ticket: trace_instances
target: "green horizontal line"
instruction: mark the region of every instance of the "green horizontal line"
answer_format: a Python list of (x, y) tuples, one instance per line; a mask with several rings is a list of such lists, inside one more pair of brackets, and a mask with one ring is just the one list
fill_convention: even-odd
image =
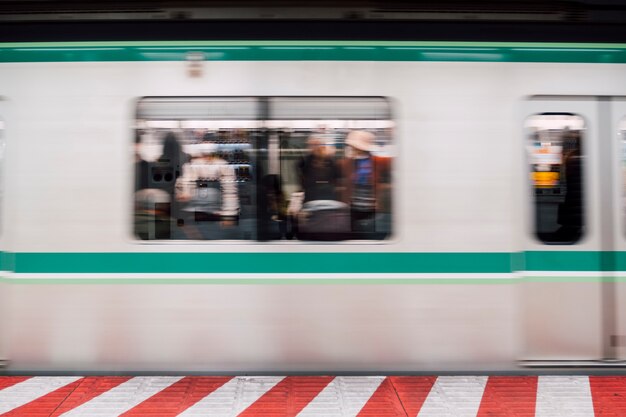
[(527, 251), (523, 253), (524, 259), (524, 270), (531, 271), (591, 271), (616, 270), (613, 268), (604, 268), (608, 265), (604, 264), (603, 260), (610, 256), (617, 257), (624, 257), (625, 253), (615, 252), (591, 251)]
[(506, 273), (511, 272), (509, 253), (280, 253), (269, 253), (17, 253), (4, 255), (4, 265), (12, 265), (11, 270), (18, 273), (225, 273), (229, 274), (240, 273), (443, 273)]
[[(381, 274), (417, 273), (443, 274), (448, 273), (509, 273), (519, 271), (527, 271), (541, 274), (542, 271), (563, 271), (564, 279), (576, 281), (580, 278), (567, 276), (567, 272), (605, 272), (626, 271), (626, 252), (562, 251), (529, 251), (525, 252), (432, 253), (418, 252), (334, 252), (314, 253), (290, 252), (286, 253), (274, 252), (182, 253), (178, 252), (100, 253), (48, 253), (0, 252), (0, 269), (17, 273), (67, 273), (71, 274), (86, 273), (175, 273), (179, 274), (194, 273), (224, 274), (228, 275), (248, 273), (257, 274), (307, 274), (345, 273), (352, 274), (366, 273)], [(556, 281), (560, 278), (547, 276), (540, 279)], [(346, 282), (355, 283), (355, 278), (347, 278)], [(529, 282), (540, 278), (528, 277)], [(423, 284), (424, 279), (415, 279)], [(398, 282), (409, 282), (403, 278)], [(363, 279), (371, 284), (371, 279)]]
[(144, 42), (130, 41), (114, 42), (66, 42), (0, 43), (0, 62), (88, 62), (111, 61), (185, 61), (189, 52), (203, 52), (207, 61), (304, 60), (358, 61), (446, 61), (469, 62), (557, 62), (626, 63), (626, 44), (596, 43), (525, 43), (503, 42), (433, 42), (347, 41), (148, 41)]

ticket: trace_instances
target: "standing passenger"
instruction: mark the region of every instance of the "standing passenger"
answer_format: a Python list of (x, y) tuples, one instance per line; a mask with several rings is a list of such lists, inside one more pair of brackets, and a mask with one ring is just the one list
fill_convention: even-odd
[(208, 141), (195, 145), (200, 157), (184, 165), (182, 171), (182, 175), (176, 183), (176, 197), (178, 201), (185, 204), (182, 210), (193, 216), (194, 221), (204, 221), (209, 222), (205, 228), (208, 233), (204, 238), (209, 239), (224, 239), (229, 238), (230, 234), (224, 232), (224, 228), (235, 226), (239, 213), (239, 200), (235, 173), (233, 167), (216, 155), (217, 145)]
[(180, 206), (175, 198), (175, 186), (177, 179), (181, 176), (182, 168), (188, 156), (184, 153), (176, 134), (168, 130), (163, 141), (163, 148), (162, 153), (157, 160), (151, 163), (151, 188), (161, 189), (166, 192), (170, 198), (170, 209), (169, 213), (172, 218), (177, 219), (180, 217)]
[(135, 184), (134, 191), (138, 191), (142, 189), (149, 188), (150, 178), (150, 165), (147, 161), (142, 158), (140, 149), (142, 144), (141, 141), (141, 136), (137, 130), (135, 134)]
[(311, 136), (308, 140), (308, 145), (311, 152), (298, 162), (297, 171), (300, 177), (300, 183), (304, 192), (304, 202), (319, 200), (338, 200), (336, 190), (340, 176), (340, 171), (334, 159), (334, 148), (331, 144), (325, 143), (322, 138), (315, 136)]
[(346, 156), (341, 162), (343, 177), (342, 201), (350, 205), (352, 232), (377, 232), (376, 221), (377, 217), (387, 225), (388, 219), (382, 220), (389, 215), (389, 195), (390, 159), (373, 155), (376, 149), (375, 137), (371, 132), (357, 130), (349, 133), (346, 138)]

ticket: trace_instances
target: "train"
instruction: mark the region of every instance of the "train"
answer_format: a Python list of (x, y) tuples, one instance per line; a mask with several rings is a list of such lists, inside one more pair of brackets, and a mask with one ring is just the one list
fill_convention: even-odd
[[(167, 39), (3, 41), (0, 45), (1, 252), (0, 293), (0, 372), (54, 372), (356, 373), (455, 370), (512, 371), (527, 366), (617, 366), (626, 359), (626, 174), (626, 44), (615, 42), (548, 42), (394, 39)], [(307, 201), (306, 179), (325, 171), (329, 177), (309, 182), (324, 185), (319, 198)], [(305, 172), (302, 164), (319, 149), (326, 162)], [(217, 203), (195, 200), (218, 197)]]

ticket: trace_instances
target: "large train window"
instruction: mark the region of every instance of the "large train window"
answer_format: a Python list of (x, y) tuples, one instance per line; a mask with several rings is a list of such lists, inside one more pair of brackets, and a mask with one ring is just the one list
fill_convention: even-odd
[(135, 136), (134, 233), (142, 240), (284, 240), (303, 241), (318, 240), (333, 241), (386, 239), (391, 233), (391, 200), (392, 122), (388, 100), (376, 97), (222, 97), (173, 98), (157, 97), (138, 100)]
[(584, 161), (583, 145), (585, 124), (582, 116), (566, 113), (547, 113), (532, 116), (527, 119), (525, 125), (528, 139), (527, 148), (530, 167), (530, 179), (533, 189), (535, 220), (534, 233), (540, 241), (546, 244), (573, 244), (579, 241), (584, 233), (583, 165)]

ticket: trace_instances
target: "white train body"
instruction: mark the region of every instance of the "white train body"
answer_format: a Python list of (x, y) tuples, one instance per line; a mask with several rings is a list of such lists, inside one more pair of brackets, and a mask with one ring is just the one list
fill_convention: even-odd
[[(583, 256), (626, 250), (622, 208), (621, 143), (617, 142), (618, 126), (626, 106), (615, 97), (626, 94), (626, 65), (608, 63), (413, 61), (252, 60), (209, 60), (202, 63), (201, 75), (192, 77), (186, 61), (112, 62), (5, 62), (0, 65), (0, 118), (4, 123), (3, 189), (0, 242), (3, 253), (0, 314), (0, 356), (10, 361), (10, 370), (87, 371), (136, 370), (224, 372), (420, 371), (442, 369), (515, 369), (520, 360), (597, 360), (607, 357), (607, 337), (611, 337), (614, 358), (623, 359), (619, 334), (626, 334), (626, 317), (619, 268), (586, 270), (560, 265), (528, 268), (527, 256), (571, 252)], [(228, 97), (233, 96), (355, 97), (378, 96), (389, 99), (395, 126), (393, 168), (393, 236), (383, 241), (312, 242), (293, 240), (269, 241), (138, 241), (133, 235), (133, 132), (138, 101), (143, 97)], [(524, 125), (529, 116), (545, 112), (576, 113), (585, 119), (588, 163), (585, 167), (586, 233), (575, 245), (544, 245), (535, 238)], [(227, 266), (190, 271), (171, 263), (194, 254), (224, 255)], [(372, 253), (365, 266), (320, 272), (326, 256)], [(608, 280), (617, 299), (612, 329), (605, 327), (607, 310), (604, 294)], [(156, 271), (141, 254), (183, 254), (182, 258), (169, 257), (166, 270)], [(294, 273), (280, 266), (282, 254), (296, 256)], [(606, 165), (602, 155), (615, 155), (608, 165), (614, 177), (604, 190)], [(256, 273), (253, 265), (239, 265), (257, 258), (263, 264)], [(509, 269), (487, 263), (492, 259), (510, 265)], [(606, 119), (611, 127), (597, 128)], [(260, 257), (238, 257), (253, 252)]]

